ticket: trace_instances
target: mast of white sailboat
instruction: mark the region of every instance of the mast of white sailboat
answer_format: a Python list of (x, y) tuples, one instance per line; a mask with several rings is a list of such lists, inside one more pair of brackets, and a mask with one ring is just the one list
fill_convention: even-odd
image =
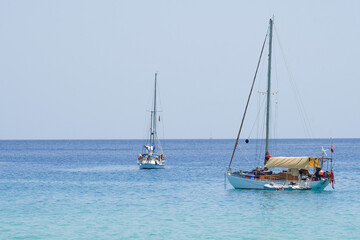
[[(269, 139), (270, 119), (270, 106), (271, 86), (271, 64), (272, 44), (272, 39), (273, 23), (273, 19), (270, 19), (270, 23), (269, 40), (269, 46), (268, 65), (268, 77), (267, 96), (267, 104), (266, 123), (266, 143), (265, 156), (266, 156), (269, 152)], [(267, 160), (266, 157), (265, 157), (264, 164), (265, 165)]]
[(153, 115), (152, 124), (153, 122), (152, 131), (152, 142), (155, 146), (156, 132), (156, 87), (157, 77), (157, 73), (155, 73), (155, 79), (154, 96), (154, 102), (153, 111)]

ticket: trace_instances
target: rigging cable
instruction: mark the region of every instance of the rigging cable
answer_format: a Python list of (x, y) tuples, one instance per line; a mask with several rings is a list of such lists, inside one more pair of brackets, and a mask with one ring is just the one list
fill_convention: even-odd
[[(274, 96), (274, 101), (275, 105), (274, 106), (275, 108), (274, 113), (273, 130), (273, 139), (277, 139), (277, 134), (278, 116), (278, 106), (279, 82), (278, 72), (277, 69), (278, 69), (277, 60), (276, 54), (273, 54), (275, 75), (276, 85), (276, 89), (278, 90), (272, 93)], [(273, 157), (277, 152), (277, 140), (276, 142), (275, 140), (271, 142), (272, 148)], [(275, 50), (276, 45), (274, 45), (273, 48), (273, 52), (276, 52), (276, 48)]]
[(289, 81), (294, 92), (295, 97), (297, 105), (298, 110), (300, 114), (302, 117), (303, 122), (302, 122), (305, 129), (305, 132), (311, 140), (313, 138), (312, 135), (312, 131), (311, 126), (309, 122), (309, 119), (307, 115), (304, 107), (301, 100), (301, 95), (300, 95), (292, 76), (289, 66), (288, 66), (286, 57), (277, 31), (277, 29), (275, 26), (275, 31), (278, 41), (279, 45), (283, 58), (287, 72)]
[[(165, 137), (164, 124), (163, 125), (164, 114), (162, 110), (160, 111), (159, 109), (159, 112), (162, 112), (161, 118), (159, 113), (159, 120), (160, 118), (159, 125), (161, 125), (162, 129), (162, 133), (163, 145), (161, 145), (161, 143), (158, 139), (158, 143), (161, 149), (161, 153), (163, 153), (166, 151), (164, 150), (166, 145)], [(162, 109), (162, 104), (160, 91), (160, 87), (158, 85), (157, 88), (159, 101), (160, 109)], [(159, 83), (156, 84), (159, 85)], [(157, 120), (158, 122), (158, 119)]]
[[(257, 125), (257, 140), (258, 142), (260, 138), (259, 135), (259, 129), (260, 117), (261, 110), (263, 106), (265, 103), (266, 98), (262, 98), (264, 99), (261, 101), (260, 100), (260, 96), (258, 99), (258, 112), (252, 128), (250, 134), (251, 134), (256, 123)], [(260, 143), (261, 144), (259, 150), (258, 148), (258, 144), (256, 144), (255, 158), (258, 159), (257, 165), (259, 165), (260, 157), (260, 151), (262, 144)]]
[(231, 159), (229, 164), (228, 169), (230, 169), (231, 165), (236, 149), (242, 128), (246, 114), (249, 103), (252, 93), (253, 88), (255, 83), (256, 78), (259, 66), (263, 52), (267, 37), (268, 33), (266, 33), (265, 39), (262, 47), (256, 70), (253, 80), (250, 92), (248, 98), (247, 103), (245, 108), (244, 113), (240, 127), (235, 144)]
[[(264, 146), (264, 140), (263, 142), (264, 137), (265, 127), (265, 121), (266, 111), (260, 111), (265, 109), (266, 108), (262, 108), (261, 102), (261, 98), (264, 98), (262, 99), (263, 105), (267, 99), (263, 97), (265, 94), (265, 92), (261, 91), (259, 91), (258, 103), (259, 115), (262, 113), (261, 117), (259, 117), (257, 129), (257, 143), (255, 159), (257, 159), (257, 166), (261, 165), (260, 164), (260, 159), (262, 159), (263, 154), (261, 150)], [(265, 73), (265, 68), (261, 68), (261, 73), (262, 77), (259, 79), (263, 79), (263, 77)], [(258, 81), (258, 89), (260, 90), (260, 86), (263, 86), (264, 82)], [(265, 59), (263, 59), (263, 62), (265, 62)], [(259, 120), (262, 119), (262, 122)]]

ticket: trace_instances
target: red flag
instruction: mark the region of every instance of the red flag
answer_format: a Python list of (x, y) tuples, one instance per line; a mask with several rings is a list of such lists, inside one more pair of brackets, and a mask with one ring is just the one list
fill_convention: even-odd
[(331, 152), (334, 153), (334, 148), (332, 144), (331, 147)]
[(158, 120), (160, 123), (160, 114), (159, 116), (159, 120)]

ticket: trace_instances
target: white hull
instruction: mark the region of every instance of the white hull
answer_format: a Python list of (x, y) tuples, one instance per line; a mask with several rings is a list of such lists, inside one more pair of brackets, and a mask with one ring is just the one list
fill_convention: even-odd
[[(226, 172), (227, 178), (232, 186), (237, 189), (257, 189), (261, 190), (265, 189), (264, 185), (267, 184), (271, 184), (269, 183), (274, 182), (278, 184), (283, 184), (286, 182), (276, 181), (268, 181), (251, 178), (249, 178), (241, 177), (237, 175), (233, 175), (230, 173)], [(311, 189), (312, 190), (321, 190), (325, 189), (325, 187), (329, 185), (330, 181), (328, 180), (322, 180), (318, 181), (311, 181), (307, 182), (307, 184)]]
[(164, 162), (160, 162), (156, 160), (141, 160), (143, 161), (138, 161), (139, 168), (142, 169), (163, 169), (165, 167), (165, 163)]

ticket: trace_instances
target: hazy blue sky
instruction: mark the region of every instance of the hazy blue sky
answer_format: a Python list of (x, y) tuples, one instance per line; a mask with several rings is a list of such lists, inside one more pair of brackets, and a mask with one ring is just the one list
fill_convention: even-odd
[[(0, 139), (64, 139), (97, 138), (132, 139), (143, 138), (146, 130), (145, 125), (152, 96), (154, 72), (159, 72), (158, 76), (166, 138), (232, 138), (236, 136), (260, 50), (268, 25), (269, 18), (274, 14), (276, 27), (294, 80), (301, 95), (312, 129), (312, 136), (316, 138), (339, 137), (360, 137), (360, 98), (359, 94), (360, 84), (360, 1), (211, 1), (207, 0), (119, 1), (10, 1), (0, 0)], [(282, 63), (279, 46), (274, 42), (275, 63), (273, 76), (278, 86), (279, 95), (277, 126), (277, 137), (307, 137), (302, 126), (290, 86)], [(250, 111), (244, 135), (253, 124), (255, 113)], [(256, 103), (262, 86), (256, 90), (252, 107)]]

